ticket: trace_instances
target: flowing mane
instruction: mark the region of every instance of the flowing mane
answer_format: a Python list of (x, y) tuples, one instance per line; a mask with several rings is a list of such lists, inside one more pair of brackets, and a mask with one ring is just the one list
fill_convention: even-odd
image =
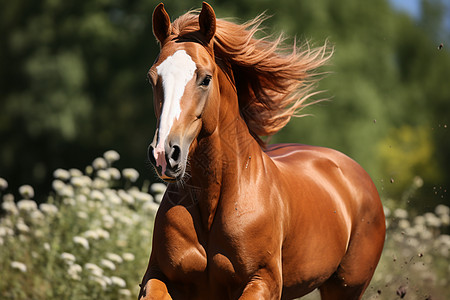
[[(222, 19), (216, 19), (216, 33), (213, 40), (215, 60), (221, 65), (231, 70), (237, 91), (240, 111), (253, 137), (262, 145), (265, 145), (259, 136), (271, 136), (283, 128), (289, 121), (292, 116), (299, 116), (298, 111), (305, 106), (308, 99), (318, 92), (311, 92), (315, 82), (315, 71), (330, 58), (332, 53), (328, 51), (327, 45), (313, 49), (308, 45), (299, 50), (295, 44), (289, 48), (282, 46), (283, 40), (282, 35), (272, 41), (267, 38), (256, 39), (255, 34), (261, 30), (261, 24), (266, 18), (263, 14), (241, 25)], [(198, 20), (198, 12), (192, 11), (181, 16), (172, 23), (171, 34), (178, 36), (185, 36), (190, 34), (191, 39), (199, 29)]]

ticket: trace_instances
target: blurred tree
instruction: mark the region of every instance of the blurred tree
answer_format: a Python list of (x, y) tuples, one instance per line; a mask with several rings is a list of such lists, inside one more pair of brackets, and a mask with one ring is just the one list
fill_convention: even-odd
[(146, 73), (158, 50), (151, 33), (150, 18), (154, 3), (142, 1), (66, 1), (50, 0), (34, 2), (19, 0), (13, 3), (2, 2), (0, 16), (2, 42), (0, 46), (0, 58), (1, 62), (0, 77), (1, 100), (0, 139), (3, 145), (0, 149), (0, 174), (17, 183), (31, 182), (38, 185), (50, 179), (49, 172), (58, 167), (84, 167), (93, 157), (112, 147), (123, 153), (124, 162), (138, 167), (145, 165), (145, 150), (152, 131), (153, 119), (150, 88), (146, 83)]
[[(158, 53), (158, 47), (152, 35), (151, 14), (157, 2), (138, 0), (97, 0), (93, 1), (55, 0), (7, 2), (0, 0), (0, 142), (0, 175), (13, 184), (31, 183), (46, 193), (51, 171), (59, 167), (85, 167), (93, 157), (112, 147), (122, 154), (121, 164), (138, 168), (145, 178), (155, 179), (146, 164), (146, 148), (153, 135), (155, 122), (151, 100), (151, 88), (146, 82), (146, 73)], [(424, 177), (425, 184), (449, 184), (450, 171), (442, 167), (450, 165), (449, 111), (450, 105), (450, 58), (448, 47), (438, 50), (439, 39), (450, 34), (443, 21), (442, 0), (423, 0), (421, 18), (417, 23), (407, 15), (394, 11), (387, 0), (360, 1), (356, 0), (301, 0), (258, 1), (250, 0), (211, 0), (218, 17), (232, 17), (241, 23), (265, 11), (273, 17), (265, 22), (267, 35), (283, 31), (290, 37), (297, 35), (299, 41), (310, 40), (311, 45), (320, 45), (327, 39), (335, 51), (331, 64), (321, 71), (329, 72), (318, 88), (327, 91), (321, 95), (332, 100), (312, 106), (304, 111), (315, 116), (292, 120), (290, 124), (273, 138), (271, 142), (298, 142), (332, 147), (352, 156), (367, 169), (378, 185), (389, 180), (402, 148), (402, 128), (414, 128), (425, 134), (430, 152), (428, 156), (420, 156), (423, 161), (408, 169), (420, 173), (424, 164), (432, 169), (419, 175)], [(163, 1), (172, 19), (191, 9), (200, 7), (200, 2), (191, 0), (183, 1)], [(392, 154), (379, 152), (393, 139), (398, 139)], [(398, 187), (385, 185), (384, 194), (398, 197)], [(417, 155), (406, 163), (419, 162)], [(443, 174), (439, 179), (429, 174)]]

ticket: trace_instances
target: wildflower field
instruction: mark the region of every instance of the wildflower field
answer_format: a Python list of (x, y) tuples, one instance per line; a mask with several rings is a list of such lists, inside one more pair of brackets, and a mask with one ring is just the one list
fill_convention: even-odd
[[(139, 173), (132, 168), (119, 170), (112, 165), (120, 158), (116, 151), (108, 151), (101, 157), (97, 158), (83, 171), (76, 169), (54, 171), (53, 189), (48, 196), (47, 202), (39, 205), (34, 201), (34, 189), (26, 184), (19, 189), (20, 199), (15, 199), (5, 179), (0, 178), (0, 193), (2, 200), (0, 223), (0, 299), (136, 299), (139, 290), (138, 285), (146, 268), (151, 247), (151, 237), (154, 217), (165, 189), (165, 184), (144, 182), (143, 186), (135, 186)], [(387, 239), (380, 263), (364, 299), (450, 299), (450, 269), (449, 260), (450, 238), (450, 208), (442, 204), (422, 215), (411, 215), (405, 207), (395, 207), (398, 202), (384, 199), (387, 228)], [(420, 188), (421, 182), (417, 177), (413, 184), (414, 188)], [(310, 299), (319, 298), (317, 293), (304, 298)]]

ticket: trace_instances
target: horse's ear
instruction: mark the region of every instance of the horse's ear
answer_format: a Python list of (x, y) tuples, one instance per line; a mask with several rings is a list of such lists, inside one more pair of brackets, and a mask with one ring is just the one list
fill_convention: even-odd
[(153, 32), (155, 36), (160, 43), (162, 45), (166, 39), (170, 34), (171, 30), (171, 25), (170, 18), (168, 14), (164, 8), (164, 4), (160, 3), (155, 9), (153, 13), (152, 21), (153, 23)]
[(204, 2), (203, 3), (201, 12), (199, 16), (199, 20), (200, 32), (205, 36), (207, 44), (208, 44), (213, 37), (215, 33), (216, 29), (216, 17), (214, 11), (208, 3)]

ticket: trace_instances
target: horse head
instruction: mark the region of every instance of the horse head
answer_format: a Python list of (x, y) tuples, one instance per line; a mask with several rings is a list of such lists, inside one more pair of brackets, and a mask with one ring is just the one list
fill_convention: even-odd
[(166, 181), (177, 181), (182, 179), (185, 173), (189, 154), (195, 146), (195, 140), (201, 131), (212, 132), (217, 124), (219, 91), (218, 86), (217, 67), (214, 60), (212, 41), (216, 30), (216, 19), (214, 11), (207, 3), (203, 3), (202, 9), (198, 17), (198, 27), (193, 30), (178, 32), (172, 25), (162, 3), (155, 8), (153, 15), (153, 32), (161, 47), (159, 55), (155, 62), (148, 72), (148, 77), (153, 87), (154, 107), (157, 120), (157, 128), (153, 140), (148, 149), (148, 158), (157, 171), (159, 177)]

